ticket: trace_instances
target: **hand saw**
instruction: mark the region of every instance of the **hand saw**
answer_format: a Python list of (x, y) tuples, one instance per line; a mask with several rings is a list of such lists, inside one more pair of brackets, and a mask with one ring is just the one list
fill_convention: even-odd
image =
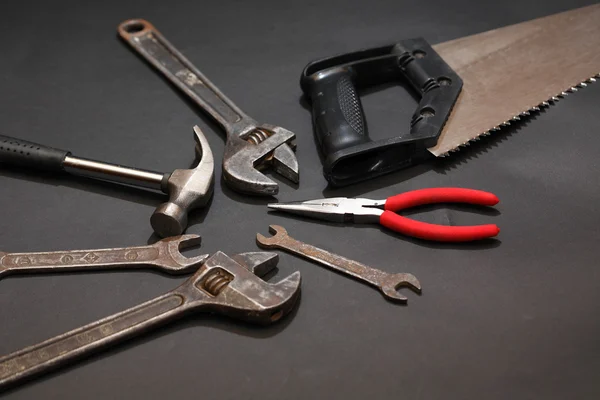
[[(331, 57), (309, 63), (302, 73), (301, 86), (305, 95), (311, 102), (314, 129), (324, 157), (324, 176), (334, 186), (342, 186), (403, 168), (434, 157), (442, 157), (531, 114), (600, 78), (600, 4), (597, 4), (430, 46), (423, 38), (404, 40), (395, 44)], [(366, 122), (358, 90), (400, 79), (408, 81), (421, 98), (410, 124), (410, 131), (393, 138), (373, 142), (368, 135)]]

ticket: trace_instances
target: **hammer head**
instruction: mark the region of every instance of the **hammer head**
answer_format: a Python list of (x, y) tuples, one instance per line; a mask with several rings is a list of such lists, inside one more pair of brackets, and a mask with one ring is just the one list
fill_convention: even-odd
[(178, 169), (174, 171), (163, 185), (163, 191), (169, 195), (169, 201), (160, 205), (151, 216), (151, 224), (155, 232), (162, 237), (168, 237), (182, 234), (186, 229), (188, 222), (188, 214), (192, 209), (203, 207), (207, 204), (213, 192), (214, 180), (214, 161), (212, 152), (206, 139), (199, 127), (195, 125), (194, 129), (196, 144), (196, 155), (199, 160), (195, 168), (189, 169)]

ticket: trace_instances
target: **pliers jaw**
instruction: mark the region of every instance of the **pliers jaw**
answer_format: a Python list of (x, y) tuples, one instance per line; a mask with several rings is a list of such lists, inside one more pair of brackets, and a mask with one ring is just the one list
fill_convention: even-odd
[(353, 198), (339, 197), (337, 198), (327, 198), (304, 201), (300, 201), (284, 203), (276, 203), (268, 204), (269, 208), (275, 210), (328, 221), (343, 223), (343, 222), (366, 223), (377, 223), (383, 211), (384, 200), (373, 200), (361, 198)]

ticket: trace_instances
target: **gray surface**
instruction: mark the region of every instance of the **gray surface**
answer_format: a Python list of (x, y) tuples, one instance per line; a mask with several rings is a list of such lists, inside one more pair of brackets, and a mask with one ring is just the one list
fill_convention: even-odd
[[(279, 277), (301, 269), (303, 276), (303, 296), (296, 314), (266, 330), (200, 314), (7, 393), (11, 399), (52, 398), (217, 398), (274, 399), (291, 398), (532, 399), (591, 399), (600, 397), (600, 340), (598, 247), (600, 217), (597, 150), (600, 143), (599, 86), (593, 84), (524, 124), (454, 158), (450, 164), (427, 165), (326, 194), (382, 198), (409, 189), (448, 185), (486, 189), (501, 197), (495, 214), (436, 207), (417, 217), (424, 221), (460, 224), (494, 222), (502, 228), (499, 240), (477, 245), (433, 245), (407, 239), (372, 226), (338, 226), (267, 214), (263, 199), (242, 198), (223, 187), (217, 170), (215, 195), (208, 212), (195, 213), (189, 232), (204, 235), (204, 251), (237, 252), (255, 250), (254, 235), (272, 223), (284, 225), (291, 235), (384, 270), (415, 273), (425, 287), (422, 297), (411, 294), (407, 308), (386, 302), (374, 289), (293, 257), (282, 254)], [(185, 101), (116, 37), (116, 25), (126, 18), (146, 17), (252, 117), (296, 131), (302, 182), (297, 190), (283, 183), (279, 197), (281, 201), (320, 197), (325, 186), (311, 128), (309, 112), (300, 105), (299, 75), (305, 63), (316, 58), (420, 35), (435, 43), (583, 5), (589, 1), (450, 2), (296, 2), (215, 2), (107, 1), (90, 5), (80, 1), (4, 1), (0, 15), (0, 132), (72, 150), (76, 155), (159, 170), (187, 167), (193, 160), (192, 125), (200, 123), (219, 163), (224, 145), (215, 125)], [(162, 196), (69, 177), (41, 177), (0, 169), (0, 249), (13, 252), (127, 246), (154, 241), (148, 219)], [(0, 282), (0, 354), (9, 353), (162, 294), (176, 285), (180, 279), (144, 272), (9, 277)], [(393, 134), (406, 126), (413, 104), (398, 88), (366, 96), (364, 102), (373, 136)]]

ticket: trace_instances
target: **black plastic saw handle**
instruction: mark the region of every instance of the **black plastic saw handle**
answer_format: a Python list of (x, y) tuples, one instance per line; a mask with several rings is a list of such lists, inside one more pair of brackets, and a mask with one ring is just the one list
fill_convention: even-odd
[(0, 162), (11, 165), (22, 166), (39, 169), (47, 171), (53, 171), (57, 172), (62, 170), (63, 161), (70, 153), (70, 152), (11, 137), (0, 135)]
[[(324, 175), (333, 186), (340, 186), (383, 174), (409, 165), (424, 156), (427, 148), (435, 145), (443, 127), (462, 88), (462, 80), (423, 39), (409, 39), (392, 45), (349, 53), (319, 60), (308, 64), (303, 71), (300, 83), (305, 96), (311, 101), (314, 130), (324, 158)], [(369, 138), (366, 121), (358, 91), (363, 88), (405, 79), (414, 88), (420, 97), (420, 102), (411, 120), (397, 137), (374, 142)]]
[(366, 123), (361, 101), (353, 82), (355, 78), (355, 71), (350, 68), (334, 68), (322, 74), (314, 80), (311, 89), (312, 109), (314, 126), (322, 151), (327, 155), (348, 147), (366, 143), (370, 141), (367, 130)]

